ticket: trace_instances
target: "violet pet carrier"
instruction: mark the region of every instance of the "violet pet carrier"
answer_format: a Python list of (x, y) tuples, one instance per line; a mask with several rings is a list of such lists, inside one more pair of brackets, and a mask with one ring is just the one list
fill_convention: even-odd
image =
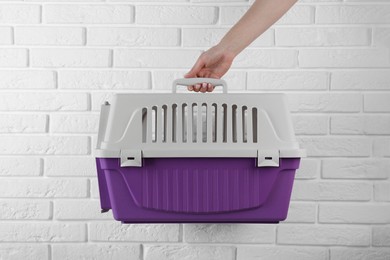
[[(295, 174), (304, 151), (300, 150), (295, 138), (291, 121), (283, 94), (240, 93), (228, 94), (225, 81), (205, 78), (179, 79), (173, 83), (173, 93), (115, 94), (112, 103), (102, 105), (96, 154), (97, 170), (102, 211), (113, 210), (114, 218), (125, 223), (278, 223), (286, 218)], [(223, 93), (175, 93), (178, 85), (191, 85), (200, 82), (207, 82), (223, 87)]]

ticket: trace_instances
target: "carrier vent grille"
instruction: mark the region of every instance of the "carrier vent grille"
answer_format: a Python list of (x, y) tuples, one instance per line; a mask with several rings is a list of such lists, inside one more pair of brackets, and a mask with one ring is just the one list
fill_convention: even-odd
[(146, 107), (142, 109), (142, 139), (144, 143), (257, 143), (257, 108), (249, 108), (245, 106), (230, 105), (226, 104), (218, 105), (215, 103), (210, 104), (202, 103), (181, 103), (183, 104), (164, 105), (160, 106)]

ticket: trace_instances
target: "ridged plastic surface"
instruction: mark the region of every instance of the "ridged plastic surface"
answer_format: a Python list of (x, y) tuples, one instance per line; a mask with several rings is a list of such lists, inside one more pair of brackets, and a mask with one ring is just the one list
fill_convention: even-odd
[(258, 168), (254, 158), (183, 158), (143, 159), (143, 168), (129, 167), (120, 167), (119, 159), (108, 158), (104, 159), (97, 159), (100, 194), (103, 209), (113, 209), (114, 217), (118, 220), (128, 223), (171, 222), (210, 222), (275, 223), (286, 218), (295, 172), (299, 165), (299, 159), (281, 159), (281, 167), (270, 167)]
[[(260, 206), (266, 198), (277, 176), (271, 172), (264, 172), (260, 168), (256, 168), (241, 170), (244, 160), (233, 160), (225, 162), (225, 166), (220, 168), (210, 167), (209, 169), (199, 166), (193, 168), (183, 167), (176, 167), (174, 163), (170, 164), (169, 167), (163, 168), (161, 160), (157, 160), (148, 163), (154, 164), (155, 168), (151, 170), (147, 167), (141, 171), (142, 177), (142, 194), (138, 194), (134, 199), (140, 199), (137, 204), (141, 204), (145, 208), (178, 212), (204, 213), (215, 212), (231, 211)], [(131, 177), (123, 176), (128, 186), (132, 187)]]

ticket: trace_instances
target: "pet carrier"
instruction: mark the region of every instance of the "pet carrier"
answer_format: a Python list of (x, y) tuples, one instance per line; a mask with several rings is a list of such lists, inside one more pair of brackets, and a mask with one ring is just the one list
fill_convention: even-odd
[[(96, 159), (102, 212), (112, 209), (114, 218), (125, 223), (276, 223), (286, 218), (295, 174), (304, 151), (300, 150), (294, 136), (293, 128), (283, 94), (237, 93), (228, 95), (225, 81), (205, 78), (174, 80), (173, 93), (115, 94), (111, 105), (107, 102), (102, 105), (96, 153)], [(207, 82), (223, 87), (223, 93), (175, 93), (178, 85), (191, 85), (199, 82)]]

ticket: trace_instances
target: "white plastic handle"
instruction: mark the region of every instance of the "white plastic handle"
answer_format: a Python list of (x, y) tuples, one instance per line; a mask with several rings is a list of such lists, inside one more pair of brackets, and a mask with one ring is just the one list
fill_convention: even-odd
[(202, 83), (209, 83), (215, 86), (222, 86), (223, 88), (223, 93), (227, 93), (227, 82), (221, 79), (209, 78), (180, 78), (182, 79), (177, 79), (173, 81), (172, 92), (175, 93), (176, 93), (177, 87), (179, 85), (187, 86)]

